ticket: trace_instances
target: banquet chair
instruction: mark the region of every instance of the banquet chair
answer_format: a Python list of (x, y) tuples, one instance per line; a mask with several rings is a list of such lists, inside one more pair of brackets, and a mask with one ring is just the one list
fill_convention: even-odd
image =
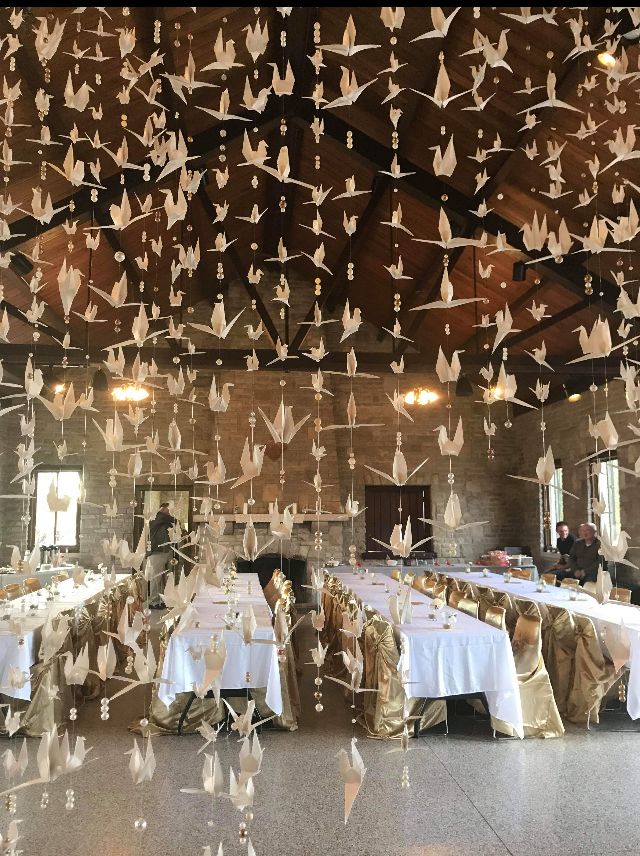
[(16, 583), (10, 583), (5, 588), (7, 595), (8, 600), (13, 600), (21, 596), (21, 586)]
[(568, 578), (561, 581), (560, 586), (562, 588), (579, 588), (579, 580), (571, 578)]
[(477, 619), (479, 618), (479, 605), (477, 601), (467, 597), (462, 597), (459, 601), (457, 607), (460, 611)]
[(68, 579), (68, 575), (62, 573), (54, 575), (51, 579), (51, 582), (56, 583), (60, 583), (65, 581)]
[(514, 567), (510, 569), (512, 577), (524, 580), (531, 581), (531, 570), (527, 569)]
[(0, 588), (0, 602), (5, 602), (9, 600), (8, 595), (5, 588)]
[(399, 582), (400, 580), (400, 571), (399, 569), (395, 569), (391, 571), (390, 577), (395, 581)]
[(506, 619), (505, 620), (506, 611), (504, 607), (492, 605), (492, 606), (487, 607), (484, 617), (484, 622), (496, 628), (507, 632)]
[(631, 603), (631, 599), (632, 591), (629, 589), (621, 587), (613, 587), (610, 592), (610, 600), (613, 600), (626, 603)]
[(446, 583), (441, 582), (436, 585), (431, 596), (435, 599), (436, 598), (446, 599), (447, 591), (447, 587)]
[(548, 606), (549, 618), (549, 626), (546, 633), (545, 645), (546, 649), (545, 660), (556, 702), (560, 715), (564, 717), (567, 711), (567, 700), (572, 687), (577, 639), (573, 614), (563, 607)]
[(557, 578), (555, 573), (548, 572), (547, 573), (543, 573), (540, 577), (547, 585), (556, 586)]
[(494, 590), (486, 586), (476, 585), (477, 598), (479, 603), (479, 619), (484, 620), (487, 609), (493, 605), (495, 601), (495, 595)]
[(465, 598), (462, 592), (458, 590), (456, 590), (449, 593), (448, 603), (449, 607), (455, 609), (459, 608), (459, 602)]
[(503, 607), (505, 610), (505, 619), (509, 635), (512, 636), (517, 622), (517, 613), (510, 595), (506, 592), (500, 592), (496, 591), (494, 604)]
[(411, 586), (416, 576), (416, 574), (411, 572), (404, 575), (404, 584), (407, 585)]
[(41, 581), (37, 578), (28, 578), (24, 581), (23, 586), (25, 592), (34, 592), (38, 590), (42, 587)]
[[(560, 736), (565, 732), (555, 700), (549, 676), (542, 655), (542, 622), (539, 617), (532, 615), (519, 615), (512, 641), (512, 647), (518, 681), (523, 719), (524, 736), (554, 737)], [(494, 730), (509, 736), (515, 736), (512, 726), (491, 717)]]
[(446, 720), (446, 702), (439, 701), (423, 704), (423, 699), (408, 699), (398, 672), (400, 655), (394, 629), (391, 623), (374, 610), (366, 622), (363, 635), (363, 688), (374, 691), (362, 693), (361, 707), (356, 716), (371, 736), (386, 738), (402, 736), (409, 717), (418, 714), (413, 727), (415, 733), (433, 727)]
[(434, 592), (438, 585), (438, 581), (437, 578), (425, 578), (422, 584), (422, 591), (427, 595), (434, 598)]
[(573, 723), (585, 724), (588, 730), (591, 721), (598, 723), (600, 707), (607, 693), (623, 676), (623, 670), (617, 672), (613, 663), (605, 659), (601, 644), (593, 621), (587, 616), (573, 614), (576, 639), (572, 686), (567, 698), (567, 709), (566, 718)]

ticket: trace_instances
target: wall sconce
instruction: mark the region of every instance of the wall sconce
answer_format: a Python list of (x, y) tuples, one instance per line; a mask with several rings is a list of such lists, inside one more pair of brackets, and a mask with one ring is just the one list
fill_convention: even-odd
[(425, 406), (438, 400), (438, 395), (434, 392), (428, 389), (420, 387), (411, 390), (404, 394), (403, 397), (405, 404), (410, 405), (417, 404), (421, 406)]
[(112, 396), (116, 401), (139, 402), (148, 398), (150, 394), (148, 390), (141, 386), (133, 384), (127, 384), (113, 389)]

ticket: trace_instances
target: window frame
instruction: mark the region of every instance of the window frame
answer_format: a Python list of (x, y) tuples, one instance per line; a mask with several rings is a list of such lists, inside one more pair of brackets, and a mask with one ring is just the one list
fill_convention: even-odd
[[(606, 498), (607, 510), (604, 515), (598, 515), (599, 528), (602, 532), (603, 522), (607, 522), (608, 535), (611, 540), (616, 540), (622, 528), (621, 511), (621, 496), (619, 463), (616, 451), (608, 451), (589, 462), (588, 473), (588, 516), (590, 520), (595, 516), (592, 507), (592, 501), (597, 491), (597, 498), (601, 496), (600, 485), (600, 473), (595, 469), (603, 464), (609, 464), (613, 470), (617, 470), (617, 500), (618, 512), (617, 521), (613, 518), (614, 510), (610, 508), (608, 488), (606, 492)], [(612, 529), (612, 521), (617, 523), (617, 532)]]
[[(34, 496), (34, 507), (30, 522), (29, 535), (29, 541), (35, 548), (36, 525), (38, 476), (41, 474), (54, 474), (58, 475), (62, 472), (77, 472), (80, 480), (80, 495), (77, 502), (75, 532), (76, 536), (76, 543), (71, 545), (63, 544), (54, 545), (58, 548), (65, 550), (69, 553), (80, 553), (81, 504), (80, 500), (82, 492), (83, 480), (83, 467), (75, 465), (59, 465), (39, 464), (34, 471), (36, 478), (36, 492)], [(54, 523), (54, 531), (58, 526)]]
[[(541, 485), (541, 490), (540, 497), (542, 522), (543, 550), (548, 552), (555, 549), (554, 531), (555, 527), (552, 527), (551, 512), (551, 491), (560, 496), (562, 500), (562, 507), (559, 519), (563, 520), (564, 508), (563, 496), (561, 491), (556, 490), (549, 485)], [(563, 467), (561, 459), (554, 459), (554, 482), (558, 471), (562, 472), (561, 481), (561, 488), (564, 484), (564, 476)]]

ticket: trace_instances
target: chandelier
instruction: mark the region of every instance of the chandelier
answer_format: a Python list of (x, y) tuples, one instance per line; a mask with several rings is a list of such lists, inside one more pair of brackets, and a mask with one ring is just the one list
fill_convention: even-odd
[(150, 393), (147, 389), (139, 385), (133, 384), (126, 384), (113, 389), (112, 396), (116, 401), (138, 402), (144, 400), (149, 397)]
[(438, 400), (438, 396), (434, 391), (422, 387), (414, 388), (403, 395), (404, 403), (408, 405), (412, 405), (416, 404), (423, 406), (430, 404)]

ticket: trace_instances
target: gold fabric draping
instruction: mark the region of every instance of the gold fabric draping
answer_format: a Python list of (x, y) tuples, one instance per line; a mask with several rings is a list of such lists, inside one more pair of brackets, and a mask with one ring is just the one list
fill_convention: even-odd
[(621, 673), (617, 673), (613, 664), (605, 659), (593, 622), (589, 617), (574, 615), (576, 642), (573, 680), (567, 700), (566, 718), (573, 723), (599, 722), (599, 713), (601, 702), (612, 685), (621, 677)]
[[(556, 704), (550, 680), (542, 655), (542, 623), (539, 616), (525, 614), (520, 616), (517, 622), (512, 644), (519, 688), (523, 719), (524, 736), (550, 738), (562, 736), (565, 730)], [(492, 718), (493, 728), (500, 733), (515, 736), (513, 728), (508, 724)]]
[[(46, 662), (38, 662), (30, 668), (31, 696), (29, 700), (20, 700), (0, 693), (0, 705), (10, 705), (12, 712), (21, 711), (19, 735), (38, 737), (44, 732), (60, 725), (65, 719), (72, 707), (79, 707), (84, 699), (96, 697), (100, 692), (102, 685), (97, 675), (89, 674), (82, 686), (67, 684), (64, 672), (67, 652), (75, 657), (87, 644), (91, 670), (97, 670), (97, 647), (105, 642), (99, 640), (94, 629), (94, 623), (102, 601), (105, 596), (111, 597), (116, 604), (124, 602), (128, 593), (127, 582), (117, 585), (98, 601), (89, 603), (78, 610), (69, 610), (65, 613), (69, 621), (70, 631), (59, 651)], [(0, 711), (0, 733), (6, 733), (5, 719), (8, 708), (2, 707)]]
[(573, 684), (574, 664), (577, 640), (573, 616), (569, 611), (561, 607), (548, 606), (550, 623), (546, 635), (547, 639), (546, 650), (547, 648), (546, 663), (557, 706), (562, 717), (566, 716), (568, 696)]
[(507, 592), (496, 592), (495, 593), (494, 605), (503, 607), (505, 610), (505, 619), (508, 631), (510, 636), (513, 636), (518, 616), (510, 596)]
[[(363, 654), (364, 664), (363, 687), (377, 691), (361, 693), (361, 708), (358, 712), (358, 719), (371, 737), (388, 738), (401, 736), (409, 718), (417, 714), (423, 700), (415, 699), (408, 702), (398, 674), (399, 653), (392, 625), (377, 613), (372, 613), (366, 623), (363, 636)], [(446, 720), (446, 701), (430, 701), (420, 719), (420, 731), (434, 726)]]
[(478, 585), (477, 588), (477, 592), (479, 607), (479, 619), (484, 620), (488, 608), (494, 605), (495, 598), (493, 590), (487, 587)]

